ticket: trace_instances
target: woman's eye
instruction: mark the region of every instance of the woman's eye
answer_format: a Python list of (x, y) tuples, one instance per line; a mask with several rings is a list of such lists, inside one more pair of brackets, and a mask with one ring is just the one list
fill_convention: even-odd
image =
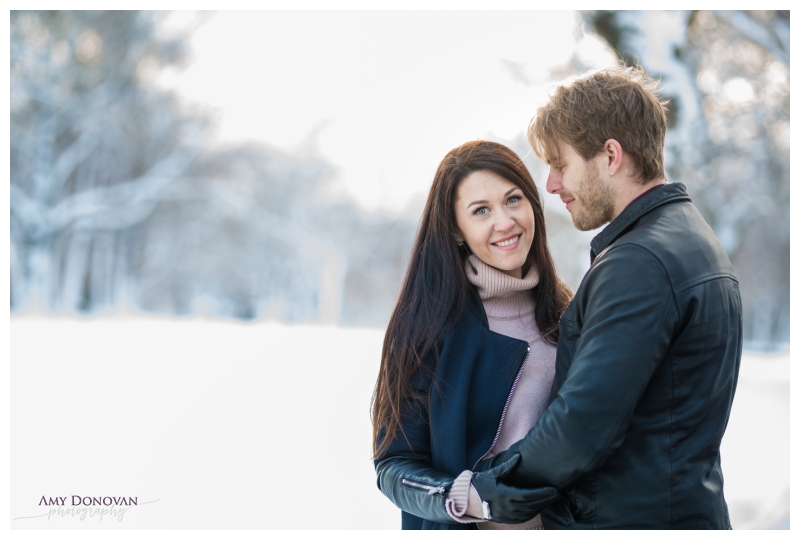
[(479, 207), (475, 212), (476, 215), (485, 215), (488, 211), (489, 210), (485, 207)]
[(513, 204), (518, 202), (522, 199), (521, 198), (520, 196), (513, 196), (509, 198), (508, 202), (509, 204)]

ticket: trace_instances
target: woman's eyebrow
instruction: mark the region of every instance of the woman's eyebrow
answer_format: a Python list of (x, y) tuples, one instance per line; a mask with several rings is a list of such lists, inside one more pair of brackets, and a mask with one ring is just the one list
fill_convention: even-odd
[[(488, 201), (484, 200), (476, 200), (478, 201), (474, 201), (467, 205), (467, 209), (474, 205), (479, 204), (488, 204)], [(507, 191), (503, 196), (504, 198), (506, 197), (516, 190), (519, 189), (518, 186), (514, 186), (514, 187)]]
[(467, 208), (477, 204), (488, 204), (488, 201), (484, 200), (476, 200), (478, 201), (474, 201), (469, 204), (468, 204)]

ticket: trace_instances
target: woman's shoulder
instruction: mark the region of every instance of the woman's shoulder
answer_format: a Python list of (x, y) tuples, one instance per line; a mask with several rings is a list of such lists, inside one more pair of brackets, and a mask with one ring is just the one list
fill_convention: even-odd
[(424, 367), (431, 372), (436, 372), (443, 358), (447, 359), (456, 356), (460, 356), (472, 349), (480, 349), (480, 341), (485, 339), (488, 328), (488, 322), (482, 302), (476, 291), (471, 291), (463, 306), (445, 327), (432, 348), (428, 350), (423, 362)]
[(474, 285), (470, 285), (466, 299), (465, 306), (462, 310), (459, 318), (464, 320), (464, 323), (472, 326), (481, 327), (488, 329), (489, 325), (483, 302), (477, 289)]
[(488, 330), (488, 319), (483, 304), (478, 295), (475, 292), (474, 295), (470, 294), (465, 304), (444, 332), (440, 342), (443, 343), (457, 339), (463, 339), (464, 334), (471, 334), (480, 333), (483, 329)]

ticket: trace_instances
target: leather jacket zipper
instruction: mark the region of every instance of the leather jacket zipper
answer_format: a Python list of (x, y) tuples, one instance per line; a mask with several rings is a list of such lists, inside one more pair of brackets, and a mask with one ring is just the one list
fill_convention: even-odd
[(489, 453), (496, 443), (499, 437), (502, 426), (503, 425), (507, 410), (519, 380), (530, 355), (530, 346), (528, 346), (526, 355), (513, 383), (503, 409), (496, 433), (490, 446), (482, 456), (476, 461), (471, 470), (474, 470), (477, 465)]
[(423, 484), (405, 479), (404, 477), (401, 482), (406, 485), (410, 486), (410, 487), (422, 490), (427, 491), (428, 495), (443, 494), (446, 490), (446, 486), (438, 486)]

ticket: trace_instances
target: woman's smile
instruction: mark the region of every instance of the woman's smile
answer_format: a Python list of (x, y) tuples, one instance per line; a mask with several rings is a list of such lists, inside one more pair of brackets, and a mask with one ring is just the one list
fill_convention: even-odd
[(519, 244), (519, 240), (521, 237), (521, 233), (520, 233), (493, 243), (492, 245), (505, 250), (511, 250), (516, 248)]

